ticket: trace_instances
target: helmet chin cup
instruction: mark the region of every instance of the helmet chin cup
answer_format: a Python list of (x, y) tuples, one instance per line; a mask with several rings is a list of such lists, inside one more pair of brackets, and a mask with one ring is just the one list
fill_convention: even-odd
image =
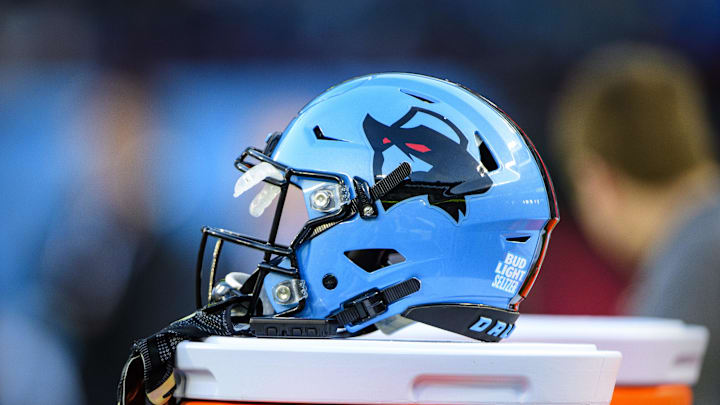
[(508, 337), (513, 332), (519, 312), (507, 310), (481, 305), (465, 304), (436, 304), (419, 306), (409, 308), (402, 314), (406, 318), (420, 322), (479, 340), (491, 342), (496, 342)]

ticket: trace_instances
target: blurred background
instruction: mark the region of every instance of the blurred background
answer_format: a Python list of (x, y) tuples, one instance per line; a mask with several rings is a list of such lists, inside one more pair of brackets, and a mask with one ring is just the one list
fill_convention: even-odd
[[(697, 313), (715, 317), (720, 297), (713, 243), (720, 241), (717, 210), (711, 210), (699, 221), (702, 237), (679, 233), (694, 258), (709, 253), (698, 263), (678, 259), (659, 282), (648, 281), (670, 246), (663, 238), (683, 230), (683, 221), (704, 210), (716, 193), (715, 145), (720, 111), (720, 1), (529, 2), (421, 1), (180, 1), (168, 2), (90, 2), (1, 1), (0, 5), (0, 210), (4, 222), (0, 234), (0, 403), (96, 404), (113, 402), (117, 380), (133, 339), (146, 336), (194, 309), (193, 272), (201, 225), (264, 233), (269, 220), (247, 216), (247, 202), (231, 198), (237, 173), (231, 164), (246, 145), (261, 145), (267, 132), (282, 130), (304, 104), (329, 87), (351, 77), (374, 72), (403, 71), (428, 74), (464, 84), (491, 99), (512, 116), (534, 142), (553, 174), (562, 214), (540, 277), (521, 311), (560, 314), (636, 314), (681, 317), (690, 322), (709, 323)], [(665, 285), (681, 270), (688, 284), (677, 302), (660, 296), (680, 310), (657, 313), (637, 309), (654, 298), (643, 295), (649, 285)], [(246, 253), (233, 259), (249, 272), (258, 259)], [(649, 122), (652, 133), (632, 142)], [(603, 114), (618, 121), (604, 127)], [(669, 102), (646, 108), (648, 101)]]

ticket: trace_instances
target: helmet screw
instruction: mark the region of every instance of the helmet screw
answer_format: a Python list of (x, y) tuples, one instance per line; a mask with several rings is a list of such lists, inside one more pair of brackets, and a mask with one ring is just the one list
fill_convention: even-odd
[(292, 296), (292, 292), (290, 288), (286, 285), (279, 285), (279, 286), (275, 288), (274, 294), (276, 299), (279, 303), (285, 303), (289, 302)]
[(369, 216), (373, 214), (374, 212), (373, 208), (370, 206), (368, 205), (363, 207), (363, 214), (367, 216)]
[(338, 281), (336, 277), (332, 274), (327, 274), (323, 277), (322, 282), (324, 287), (329, 290), (336, 288)]
[(312, 194), (312, 204), (314, 208), (319, 209), (325, 209), (329, 207), (331, 203), (332, 199), (332, 193), (328, 190), (318, 190)]

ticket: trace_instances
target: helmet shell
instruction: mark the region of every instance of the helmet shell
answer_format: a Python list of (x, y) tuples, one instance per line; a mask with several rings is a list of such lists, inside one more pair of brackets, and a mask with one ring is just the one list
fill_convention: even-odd
[[(428, 173), (438, 173), (464, 183), (469, 176), (463, 162), (476, 162), (480, 173), (484, 162), (479, 145), (483, 143), (496, 167), (486, 167), (491, 186), (482, 192), (465, 194), (455, 200), (463, 209), (449, 209), (433, 203), (429, 195), (417, 195), (394, 202), (389, 206), (378, 204), (379, 212), (377, 218), (365, 219), (358, 216), (337, 225), (302, 244), (297, 251), (298, 269), (307, 286), (308, 299), (299, 317), (324, 318), (341, 309), (343, 302), (374, 288), (382, 289), (411, 278), (421, 280), (420, 290), (393, 304), (382, 315), (347, 329), (352, 332), (383, 319), (401, 313), (410, 306), (440, 303), (465, 303), (486, 305), (504, 309), (509, 308), (542, 251), (544, 227), (557, 215), (549, 179), (532, 146), (519, 129), (504, 113), (486, 99), (454, 83), (421, 75), (401, 73), (386, 73), (358, 77), (331, 88), (306, 105), (285, 130), (272, 154), (273, 160), (296, 169), (329, 172), (341, 175), (350, 185), (355, 176), (374, 184), (379, 167), (384, 176), (403, 162), (409, 162), (419, 179)], [(370, 272), (356, 265), (344, 253), (364, 249), (393, 249), (404, 257), (404, 261)], [(318, 181), (293, 179), (305, 194), (309, 218), (321, 215), (311, 207), (310, 194)], [(397, 135), (374, 139), (368, 130), (373, 126), (389, 129), (387, 133)], [(332, 289), (326, 288), (321, 280), (329, 273), (336, 277), (338, 284)], [(420, 130), (430, 133), (425, 128), (433, 129), (435, 137), (416, 137)], [(385, 143), (382, 156), (378, 158), (378, 143)], [(432, 159), (424, 157), (427, 152), (433, 152)], [(426, 140), (422, 144), (414, 142), (416, 138)]]

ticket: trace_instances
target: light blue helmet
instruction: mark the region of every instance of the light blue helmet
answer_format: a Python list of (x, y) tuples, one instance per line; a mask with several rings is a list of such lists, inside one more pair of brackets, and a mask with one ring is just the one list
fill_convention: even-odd
[[(208, 236), (219, 238), (211, 269), (212, 302), (229, 298), (245, 301), (244, 310), (236, 313), (240, 322), (247, 324), (246, 333), (257, 336), (327, 337), (362, 334), (389, 317), (401, 316), (485, 341), (496, 341), (512, 333), (519, 303), (525, 298), (537, 276), (553, 227), (560, 219), (549, 174), (529, 139), (504, 112), (486, 99), (455, 83), (417, 74), (391, 73), (358, 77), (331, 88), (305, 106), (284, 131), (270, 136), (264, 149), (249, 148), (236, 160), (236, 167), (244, 173), (235, 189), (238, 195), (262, 181), (266, 185), (250, 206), (258, 215), (275, 197), (279, 199), (268, 241), (216, 228), (204, 228), (198, 267), (197, 302), (201, 305), (200, 289), (203, 254)], [(215, 286), (214, 273), (223, 240), (265, 251), (264, 259), (249, 279), (233, 272)], [(302, 189), (309, 220), (288, 247), (274, 242), (289, 186)]]

